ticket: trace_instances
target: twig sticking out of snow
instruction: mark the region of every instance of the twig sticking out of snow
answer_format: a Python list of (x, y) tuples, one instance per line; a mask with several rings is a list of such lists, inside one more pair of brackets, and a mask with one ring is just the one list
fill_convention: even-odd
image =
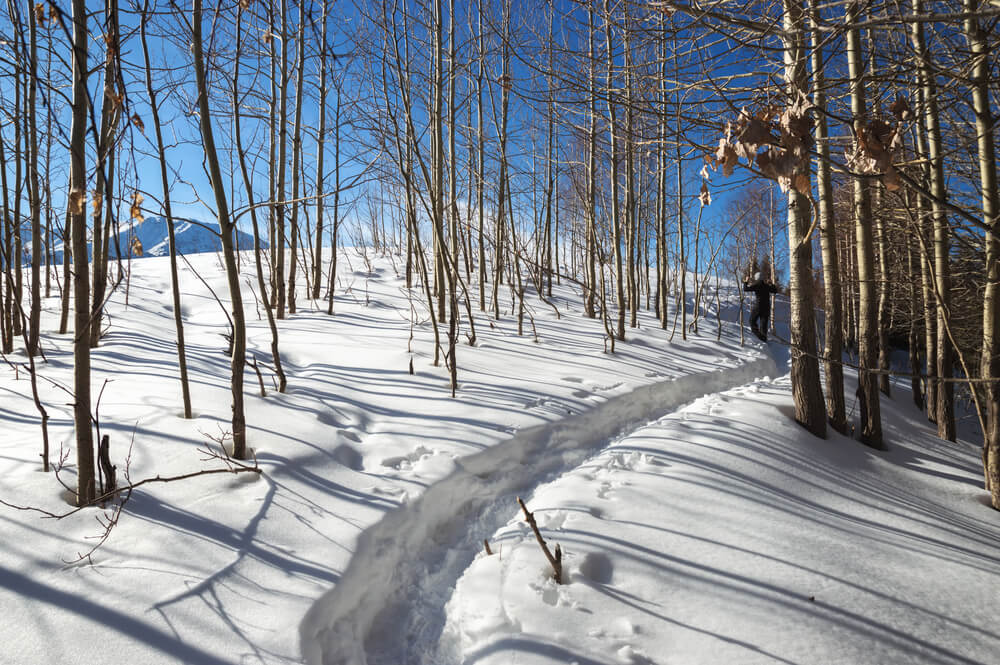
[(561, 547), (557, 544), (553, 554), (549, 549), (546, 542), (542, 537), (538, 528), (536, 521), (532, 512), (529, 512), (525, 504), (521, 498), (517, 496), (517, 501), (523, 511), (526, 520), (530, 526), (543, 552), (553, 569), (555, 582), (562, 585), (562, 554)]

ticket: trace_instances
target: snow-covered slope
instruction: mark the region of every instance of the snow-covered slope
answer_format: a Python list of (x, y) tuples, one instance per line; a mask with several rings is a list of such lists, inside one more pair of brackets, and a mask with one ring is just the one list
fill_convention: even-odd
[[(144, 485), (135, 492), (110, 537), (89, 563), (70, 563), (93, 545), (104, 513), (91, 508), (54, 522), (14, 508), (1, 511), (5, 555), (0, 564), (0, 601), (8, 618), (0, 627), (1, 663), (94, 663), (114, 659), (148, 663), (299, 662), (301, 620), (315, 601), (339, 583), (361, 536), (390, 510), (412, 501), (460, 467), (457, 460), (511, 440), (519, 431), (550, 424), (657, 383), (761, 360), (759, 347), (741, 348), (730, 324), (718, 344), (713, 334), (672, 343), (649, 315), (614, 355), (605, 353), (602, 323), (580, 315), (580, 295), (569, 285), (556, 286), (552, 308), (532, 300), (521, 337), (506, 294), (502, 321), (477, 316), (477, 345), (458, 348), (460, 386), (456, 399), (450, 397), (446, 367), (433, 365), (433, 333), (418, 289), (405, 290), (400, 260), (346, 249), (340, 255), (335, 317), (299, 292), (299, 312), (280, 322), (282, 355), (290, 385), (286, 394), (275, 394), (269, 365), (270, 332), (245, 279), (250, 354), (259, 361), (268, 395), (261, 397), (252, 370), (247, 375), (248, 440), (264, 473), (261, 477), (215, 475)], [(228, 289), (215, 254), (197, 254), (179, 270), (195, 419), (182, 419), (167, 263), (163, 257), (134, 263), (128, 289), (113, 294), (109, 307), (111, 328), (92, 356), (94, 396), (103, 387), (99, 413), (102, 433), (111, 434), (112, 461), (134, 481), (221, 467), (198, 451), (226, 433), (230, 416), (225, 314), (194, 271), (223, 299)], [(0, 413), (5, 421), (0, 446), (0, 499), (57, 513), (70, 510), (65, 491), (53, 475), (40, 472), (40, 432), (24, 371), (17, 374), (0, 367)], [(69, 454), (59, 478), (75, 486), (72, 414), (63, 386), (72, 386), (72, 336), (57, 336), (58, 301), (46, 301), (43, 342), (48, 363), (40, 365), (40, 398), (48, 411), (54, 461), (62, 447)], [(249, 273), (254, 263), (244, 255), (242, 264)]]
[[(489, 536), (494, 556), (480, 555), (461, 577), (447, 607), (447, 625), (430, 662), (486, 665), (578, 663), (782, 663), (902, 665), (919, 663), (988, 664), (997, 662), (1000, 637), (990, 613), (1000, 594), (1000, 516), (985, 504), (974, 446), (942, 442), (919, 420), (908, 394), (882, 402), (889, 452), (873, 451), (833, 432), (827, 441), (811, 437), (789, 420), (790, 390), (787, 376), (778, 380), (762, 380), (703, 399), (623, 437), (574, 470), (538, 488), (528, 500), (546, 540), (563, 548), (567, 583), (557, 586), (531, 531), (514, 506), (508, 506), (509, 522)], [(369, 663), (406, 662), (370, 659)]]
[[(165, 256), (169, 254), (168, 228), (166, 217), (150, 217), (137, 224), (130, 224), (122, 228), (118, 236), (118, 243), (123, 259), (131, 253), (133, 259), (138, 258)], [(208, 252), (216, 252), (221, 250), (221, 241), (219, 237), (217, 227), (197, 220), (174, 219), (175, 240), (178, 253), (185, 255)], [(253, 235), (236, 229), (234, 240), (239, 249), (248, 249), (253, 247)], [(53, 263), (62, 263), (62, 243), (56, 243), (52, 258)], [(25, 239), (26, 256), (25, 261), (30, 261), (30, 231)], [(141, 241), (142, 253), (137, 255), (132, 250), (135, 239)], [(109, 250), (112, 258), (116, 257), (113, 241)], [(88, 242), (88, 259), (92, 258), (92, 248)], [(268, 247), (266, 239), (261, 237), (261, 247)]]
[[(262, 476), (217, 474), (146, 484), (135, 491), (109, 538), (91, 558), (77, 559), (99, 541), (108, 512), (90, 508), (53, 521), (27, 510), (1, 506), (0, 664), (200, 663), (331, 663), (580, 662), (712, 662), (716, 651), (732, 662), (835, 662), (837, 638), (862, 640), (854, 662), (896, 662), (972, 663), (999, 640), (982, 599), (1000, 583), (997, 514), (980, 503), (974, 446), (940, 444), (917, 418), (891, 408), (890, 453), (873, 453), (842, 437), (818, 443), (792, 424), (788, 383), (763, 379), (774, 371), (768, 348), (754, 341), (741, 347), (737, 326), (725, 321), (718, 342), (714, 314), (702, 323), (702, 335), (671, 341), (648, 313), (613, 355), (606, 353), (602, 322), (582, 317), (580, 293), (570, 284), (556, 285), (551, 307), (532, 299), (521, 337), (505, 292), (501, 321), (477, 313), (477, 345), (458, 347), (459, 391), (451, 399), (446, 367), (434, 364), (433, 331), (419, 288), (405, 289), (399, 258), (346, 248), (340, 253), (334, 317), (299, 291), (299, 311), (278, 323), (289, 391), (276, 395), (270, 365), (270, 332), (249, 279), (243, 279), (250, 352), (262, 373), (266, 396), (248, 368), (246, 396), (249, 436)], [(179, 267), (195, 419), (182, 419), (167, 259), (140, 260), (108, 305), (111, 326), (91, 359), (101, 432), (111, 435), (111, 460), (134, 481), (225, 467), (202, 452), (226, 437), (230, 415), (225, 313), (208, 288), (225, 299), (226, 281), (216, 255), (202, 252)], [(46, 301), (39, 396), (48, 411), (53, 462), (67, 453), (57, 479), (40, 471), (41, 435), (22, 355), (8, 356), (19, 370), (0, 364), (0, 500), (65, 514), (76, 474), (72, 414), (72, 337), (57, 335), (58, 300)], [(524, 495), (549, 537), (565, 546), (571, 584), (552, 590), (539, 551), (517, 524), (513, 493)], [(482, 537), (502, 552), (488, 559), (474, 559)], [(739, 384), (744, 387), (681, 407), (684, 402)], [(900, 625), (904, 608), (912, 612), (917, 628)], [(663, 417), (658, 425), (631, 433), (648, 419)]]
[[(183, 254), (221, 251), (221, 244), (216, 227), (195, 220), (177, 219), (175, 223), (175, 239), (178, 251)], [(123, 249), (130, 247), (133, 238), (138, 238), (142, 245), (142, 257), (165, 256), (169, 254), (167, 220), (162, 217), (151, 217), (121, 233)], [(240, 249), (248, 249), (253, 247), (253, 236), (237, 229), (234, 241)], [(266, 248), (268, 246), (265, 238), (261, 238), (261, 246)]]

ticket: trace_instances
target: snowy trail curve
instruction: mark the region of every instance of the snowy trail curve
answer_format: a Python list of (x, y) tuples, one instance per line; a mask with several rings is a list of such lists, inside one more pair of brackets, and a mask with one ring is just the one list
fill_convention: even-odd
[(365, 665), (426, 663), (434, 655), (445, 618), (444, 606), (455, 583), (481, 547), (482, 540), (507, 521), (516, 507), (513, 496), (530, 492), (534, 487), (576, 466), (616, 436), (662, 416), (703, 395), (724, 391), (777, 372), (773, 358), (766, 356), (734, 368), (688, 375), (641, 387), (629, 393), (613, 397), (590, 410), (559, 421), (520, 430), (512, 438), (474, 455), (455, 461), (455, 470), (415, 499), (395, 509), (361, 535), (349, 565), (338, 584), (315, 602), (299, 625), (302, 654), (309, 665)]

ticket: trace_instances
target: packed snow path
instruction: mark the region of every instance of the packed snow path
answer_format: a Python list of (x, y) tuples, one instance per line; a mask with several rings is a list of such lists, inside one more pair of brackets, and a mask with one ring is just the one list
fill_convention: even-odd
[(548, 542), (563, 546), (565, 585), (556, 585), (529, 528), (512, 508), (510, 522), (490, 536), (495, 556), (480, 555), (464, 574), (448, 604), (448, 620), (436, 662), (487, 665), (729, 663), (994, 665), (1000, 652), (1000, 636), (993, 609), (1000, 598), (1000, 522), (981, 487), (978, 446), (940, 441), (928, 428), (905, 391), (894, 401), (883, 397), (883, 420), (890, 451), (873, 451), (833, 432), (827, 441), (813, 438), (792, 422), (788, 375), (704, 398), (618, 440), (579, 468), (538, 489), (528, 502)]
[[(400, 504), (408, 503), (456, 469), (457, 460), (503, 443), (518, 432), (550, 424), (659, 381), (741, 365), (760, 358), (759, 344), (741, 345), (732, 309), (725, 311), (721, 342), (713, 334), (670, 342), (651, 313), (640, 312), (640, 325), (613, 354), (606, 353), (603, 322), (582, 316), (580, 294), (569, 284), (553, 285), (553, 308), (530, 300), (524, 335), (519, 335), (505, 295), (503, 320), (477, 319), (478, 344), (459, 348), (459, 392), (450, 398), (446, 368), (434, 365), (433, 331), (416, 289), (406, 289), (400, 261), (365, 249), (341, 249), (334, 317), (300, 291), (298, 313), (279, 322), (282, 357), (290, 379), (287, 394), (258, 394), (252, 369), (245, 375), (249, 441), (263, 472), (260, 477), (213, 475), (137, 488), (111, 535), (92, 559), (68, 566), (95, 543), (103, 511), (87, 509), (55, 522), (28, 511), (0, 509), (4, 559), (0, 564), (0, 602), (7, 620), (0, 625), (0, 665), (104, 663), (109, 657), (149, 665), (267, 663), (301, 663), (299, 624), (316, 600), (338, 583), (355, 552), (359, 535)], [(107, 304), (111, 325), (92, 357), (94, 391), (101, 390), (101, 431), (111, 435), (111, 461), (135, 480), (182, 475), (216, 466), (201, 450), (228, 431), (230, 416), (229, 360), (225, 353), (227, 281), (217, 254), (193, 254), (179, 269), (194, 418), (181, 419), (168, 260), (156, 257), (132, 262), (130, 278)], [(39, 472), (39, 428), (26, 371), (16, 371), (0, 370), (0, 499), (57, 513), (68, 511), (71, 497), (52, 475)], [(46, 299), (42, 319), (47, 362), (40, 364), (40, 396), (47, 409), (54, 462), (60, 449), (69, 454), (60, 480), (75, 485), (72, 406), (61, 387), (73, 385), (72, 335), (58, 335), (59, 300)], [(250, 279), (243, 280), (251, 355), (261, 362), (266, 387), (272, 385), (268, 363), (271, 335)], [(242, 256), (244, 271), (252, 276), (252, 257)]]
[(772, 358), (764, 357), (739, 366), (685, 376), (641, 387), (630, 393), (614, 397), (585, 412), (556, 422), (520, 430), (509, 440), (474, 455), (457, 460), (455, 471), (431, 486), (416, 499), (393, 510), (362, 534), (349, 566), (334, 588), (314, 604), (301, 625), (302, 651), (308, 663), (318, 665), (431, 663), (437, 658), (438, 641), (445, 621), (443, 607), (455, 582), (481, 548), (482, 540), (509, 518), (516, 496), (578, 465), (614, 436), (658, 417), (698, 396), (725, 390), (776, 371)]

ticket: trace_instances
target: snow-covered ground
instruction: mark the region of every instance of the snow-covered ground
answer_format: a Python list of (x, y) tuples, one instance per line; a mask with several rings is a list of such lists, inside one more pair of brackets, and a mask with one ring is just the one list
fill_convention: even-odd
[[(789, 387), (763, 344), (740, 345), (736, 326), (726, 324), (717, 343), (714, 317), (686, 342), (668, 337), (647, 314), (613, 355), (605, 353), (602, 324), (582, 317), (578, 291), (557, 286), (552, 308), (536, 301), (520, 338), (509, 307), (499, 323), (477, 315), (478, 346), (458, 348), (460, 391), (451, 399), (446, 369), (433, 366), (432, 331), (418, 290), (406, 293), (398, 259), (344, 250), (334, 318), (299, 293), (299, 312), (278, 323), (289, 391), (277, 395), (264, 368), (267, 396), (260, 396), (253, 370), (247, 372), (248, 439), (264, 474), (210, 475), (137, 488), (106, 543), (88, 561), (74, 562), (103, 530), (93, 508), (57, 521), (1, 506), (0, 663), (384, 663), (510, 663), (865, 662), (992, 663), (1000, 642), (990, 611), (1000, 585), (999, 519), (982, 501), (975, 445), (939, 443), (903, 399), (887, 408), (890, 452), (876, 454), (841, 436), (817, 442), (791, 423)], [(195, 419), (181, 416), (166, 258), (133, 263), (129, 289), (112, 296), (109, 333), (92, 357), (102, 432), (111, 434), (112, 460), (135, 481), (223, 466), (200, 452), (228, 428), (229, 398), (225, 315), (189, 266), (180, 266)], [(40, 431), (25, 372), (0, 369), (0, 500), (55, 512), (69, 511), (68, 494), (40, 465)], [(72, 447), (71, 386), (71, 338), (55, 335), (58, 302), (48, 301), (41, 389), (54, 447)], [(569, 583), (556, 587), (514, 501), (519, 494), (536, 513), (546, 538), (563, 546)], [(261, 363), (269, 363), (269, 329), (247, 279), (250, 348)], [(190, 263), (221, 298), (227, 291), (217, 255), (199, 253)], [(75, 483), (72, 453), (58, 476), (71, 488)], [(478, 555), (488, 537), (495, 555)]]
[(778, 380), (762, 380), (701, 399), (619, 439), (578, 468), (537, 489), (528, 502), (547, 540), (561, 544), (569, 583), (557, 586), (530, 529), (511, 507), (511, 521), (490, 536), (494, 556), (481, 555), (462, 576), (448, 604), (442, 662), (489, 664), (594, 663), (997, 663), (1000, 633), (988, 610), (1000, 599), (1000, 518), (983, 501), (976, 458), (969, 447), (944, 443), (909, 420), (910, 401), (883, 401), (890, 452), (874, 452), (834, 433), (827, 441), (811, 438), (790, 420), (788, 375)]

